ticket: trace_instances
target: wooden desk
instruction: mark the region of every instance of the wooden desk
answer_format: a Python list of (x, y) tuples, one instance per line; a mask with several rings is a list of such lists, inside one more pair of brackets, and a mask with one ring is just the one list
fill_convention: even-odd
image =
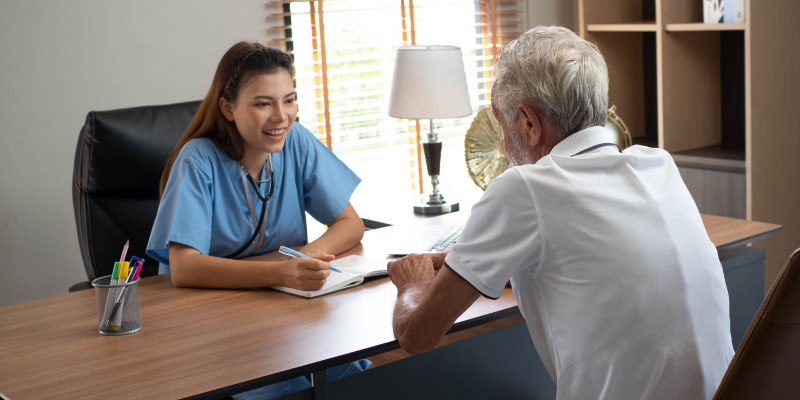
[[(14, 400), (53, 398), (108, 398), (123, 393), (129, 399), (178, 398), (219, 398), (398, 348), (390, 324), (397, 291), (388, 279), (379, 279), (357, 288), (310, 300), (302, 299), (269, 290), (212, 290), (175, 288), (167, 275), (144, 278), (140, 284), (143, 330), (128, 336), (106, 337), (98, 333), (95, 293), (90, 290), (57, 296), (0, 308), (0, 392)], [(731, 246), (775, 231), (777, 226), (718, 217), (703, 216), (712, 240), (717, 246)], [(513, 295), (507, 288), (499, 299), (493, 302), (482, 297), (458, 319), (451, 333), (519, 313)], [(418, 220), (414, 223), (442, 223), (464, 219), (466, 213), (458, 213), (432, 219)], [(362, 254), (372, 257), (367, 246), (361, 244), (344, 254)], [(119, 368), (124, 368), (126, 379), (121, 379)]]
[[(219, 398), (398, 348), (390, 325), (397, 291), (388, 279), (378, 279), (358, 288), (308, 300), (269, 290), (212, 290), (175, 288), (167, 274), (141, 279), (140, 290), (143, 330), (120, 338), (103, 336), (98, 333), (95, 293), (92, 289), (0, 308), (0, 392), (14, 400), (54, 398), (101, 399), (124, 393), (131, 399), (178, 398)], [(513, 295), (508, 288), (497, 302), (481, 298), (456, 322), (453, 332), (518, 313)], [(363, 246), (359, 245), (348, 253), (363, 253)], [(126, 369), (126, 379), (120, 379), (119, 367)]]
[(718, 250), (726, 250), (735, 247), (741, 246), (767, 237), (782, 229), (781, 225), (753, 221), (749, 221), (725, 217), (701, 214), (702, 219), (711, 240)]
[[(719, 250), (724, 250), (748, 244), (767, 237), (782, 229), (781, 225), (711, 215), (701, 214), (702, 219), (710, 239)], [(465, 224), (469, 214), (469, 208), (464, 211), (435, 217), (415, 215), (410, 209), (406, 212), (389, 212), (373, 217), (379, 221), (394, 224), (404, 224), (422, 225), (431, 223), (444, 224)]]

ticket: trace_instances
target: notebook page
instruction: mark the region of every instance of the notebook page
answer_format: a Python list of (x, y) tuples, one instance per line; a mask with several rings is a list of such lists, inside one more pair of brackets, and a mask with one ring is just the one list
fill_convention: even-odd
[(332, 261), (331, 265), (345, 272), (367, 276), (375, 276), (387, 274), (387, 265), (389, 260), (377, 260), (365, 258), (357, 255), (352, 255)]
[(315, 291), (307, 291), (281, 286), (276, 286), (271, 288), (303, 297), (312, 298), (336, 291), (347, 286), (362, 283), (364, 278), (359, 274), (354, 274), (342, 271), (341, 273), (331, 272), (325, 284), (322, 289)]

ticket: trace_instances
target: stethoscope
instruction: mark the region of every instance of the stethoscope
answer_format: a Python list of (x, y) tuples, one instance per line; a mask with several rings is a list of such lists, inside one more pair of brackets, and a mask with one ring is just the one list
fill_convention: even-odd
[(609, 146), (615, 146), (621, 154), (622, 150), (619, 145), (618, 145), (614, 143), (601, 143), (590, 147), (570, 156), (571, 157), (572, 157), (584, 154), (592, 151), (596, 149)]
[[(274, 172), (272, 163), (271, 154), (269, 154), (266, 163), (269, 176), (267, 180), (261, 181), (256, 181), (239, 162), (239, 172), (242, 179), (244, 190), (252, 220), (254, 228), (254, 233), (250, 238), (243, 246), (233, 253), (224, 258), (234, 258), (243, 252), (255, 241), (256, 243), (250, 254), (255, 255), (262, 246), (265, 239), (267, 202), (272, 196), (274, 191), (275, 181)], [(256, 219), (253, 203), (248, 187), (248, 182), (262, 202), (262, 207), (260, 217)], [(262, 196), (259, 185), (269, 180), (269, 189), (266, 197)]]

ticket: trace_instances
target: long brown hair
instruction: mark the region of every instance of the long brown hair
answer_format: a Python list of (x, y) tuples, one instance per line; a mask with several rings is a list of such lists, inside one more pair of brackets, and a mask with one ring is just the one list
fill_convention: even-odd
[(224, 55), (220, 61), (210, 88), (189, 125), (178, 142), (163, 171), (159, 186), (159, 197), (163, 195), (171, 170), (178, 155), (185, 144), (192, 139), (205, 137), (209, 139), (222, 151), (228, 153), (236, 162), (244, 157), (244, 142), (234, 122), (227, 120), (221, 111), (218, 100), (223, 97), (232, 104), (236, 103), (242, 84), (247, 82), (253, 75), (261, 73), (274, 73), (282, 69), (294, 75), (293, 62), (291, 56), (280, 50), (267, 47), (259, 43), (242, 41), (232, 46)]

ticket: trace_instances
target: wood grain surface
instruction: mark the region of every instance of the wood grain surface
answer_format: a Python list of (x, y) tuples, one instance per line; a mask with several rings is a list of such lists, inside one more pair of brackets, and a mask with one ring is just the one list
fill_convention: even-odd
[(782, 229), (781, 225), (725, 217), (703, 214), (701, 214), (702, 219), (711, 240), (718, 249), (728, 248), (746, 244), (756, 240), (762, 239)]
[(765, 269), (765, 290), (768, 290), (791, 253), (800, 246), (800, 162), (797, 157), (800, 152), (800, 112), (796, 111), (800, 108), (800, 52), (785, 49), (796, 48), (800, 38), (800, 27), (796, 17), (800, 11), (800, 1), (759, 1), (751, 0), (746, 20), (749, 25), (750, 53), (746, 55), (746, 65), (751, 71), (751, 100), (752, 118), (747, 119), (751, 129), (747, 142), (749, 207), (748, 218), (780, 224), (785, 227), (785, 231), (758, 244), (766, 250)]
[[(143, 278), (140, 284), (141, 309), (143, 329), (131, 335), (116, 337), (101, 336), (98, 332), (95, 293), (91, 290), (57, 296), (0, 308), (0, 392), (14, 400), (56, 398), (100, 399), (117, 397), (131, 399), (183, 398), (301, 368), (369, 348), (396, 343), (390, 324), (397, 291), (387, 278), (372, 281), (363, 286), (315, 299), (302, 299), (267, 289), (253, 290), (216, 290), (175, 288), (167, 275)], [(498, 301), (479, 299), (456, 323), (462, 323), (497, 312), (516, 308), (516, 303), (510, 289), (506, 289)], [(364, 253), (360, 244), (345, 254)], [(263, 382), (249, 385), (258, 388)]]
[(721, 116), (720, 43), (720, 33), (713, 31), (701, 32), (673, 32), (663, 35), (663, 119), (664, 149), (670, 152), (679, 152), (713, 145), (721, 143)]
[[(130, 335), (117, 337), (102, 336), (98, 332), (95, 293), (91, 290), (61, 295), (0, 308), (0, 392), (14, 400), (57, 398), (115, 398), (135, 399), (182, 398), (210, 392), (220, 394), (241, 391), (306, 373), (311, 368), (326, 368), (352, 354), (397, 345), (390, 325), (397, 291), (388, 278), (377, 279), (359, 287), (315, 299), (302, 299), (267, 289), (249, 290), (218, 290), (175, 288), (167, 274), (143, 279), (139, 284), (143, 330)], [(717, 246), (738, 241), (776, 229), (776, 225), (704, 215), (710, 238)], [(516, 303), (510, 289), (506, 289), (498, 301), (481, 298), (457, 320), (457, 326), (469, 327), (516, 314)], [(467, 214), (456, 213), (416, 223), (461, 222)], [(360, 244), (342, 255), (360, 254), (373, 258), (380, 257), (369, 252), (369, 245)]]

